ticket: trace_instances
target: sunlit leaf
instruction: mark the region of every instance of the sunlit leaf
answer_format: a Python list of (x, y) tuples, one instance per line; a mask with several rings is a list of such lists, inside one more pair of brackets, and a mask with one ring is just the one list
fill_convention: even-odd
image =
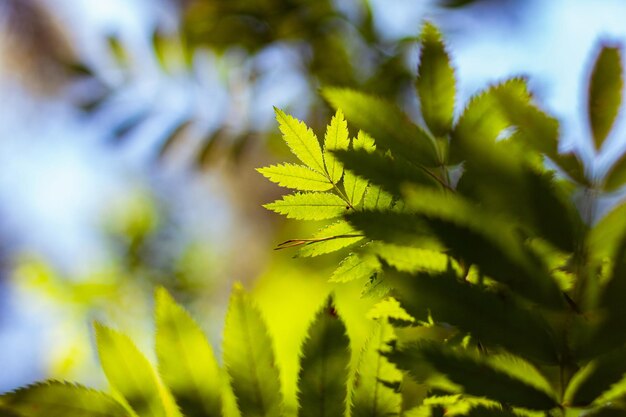
[(7, 414), (5, 417), (129, 417), (129, 412), (119, 403), (107, 394), (78, 385), (55, 381), (49, 381), (27, 386), (0, 396), (0, 415), (5, 416), (3, 407), (16, 414)]
[(373, 136), (378, 146), (392, 151), (396, 157), (403, 158), (410, 162), (428, 167), (439, 165), (437, 154), (433, 140), (420, 128), (408, 119), (406, 115), (394, 105), (381, 99), (349, 89), (327, 88), (321, 92), (332, 106), (342, 110), (349, 121)]
[(278, 200), (273, 203), (264, 205), (265, 208), (287, 216), (287, 218), (302, 220), (324, 220), (339, 217), (345, 213), (349, 208), (346, 202), (335, 194), (319, 192), (321, 193), (298, 193), (284, 196), (282, 200)]
[(186, 417), (205, 417), (221, 415), (220, 380), (220, 372), (211, 347), (202, 331), (192, 318), (181, 306), (177, 305), (165, 289), (159, 288), (156, 294), (156, 350), (159, 361), (159, 374), (170, 389), (178, 405)]
[(275, 417), (282, 415), (282, 396), (280, 386), (279, 374), (274, 355), (272, 341), (260, 313), (249, 297), (239, 285), (233, 289), (228, 309), (224, 331), (223, 348), (224, 363), (228, 372), (239, 410), (243, 416), (260, 417)]
[(307, 167), (307, 166), (285, 163), (257, 169), (260, 173), (271, 181), (281, 186), (302, 191), (324, 191), (332, 189), (333, 185), (328, 178), (324, 175)]
[(298, 252), (297, 256), (304, 257), (311, 257), (329, 253), (339, 250), (352, 245), (364, 239), (364, 237), (347, 222), (341, 220), (322, 229), (306, 242), (302, 248)]
[(307, 127), (304, 123), (285, 113), (279, 109), (275, 109), (276, 114), (276, 118), (279, 123), (279, 127), (283, 135), (285, 141), (291, 150), (301, 161), (312, 169), (322, 173), (326, 172), (321, 148), (317, 138), (311, 129)]
[[(353, 206), (359, 205), (362, 199), (366, 189), (368, 181), (352, 172), (352, 171), (347, 170), (344, 175), (343, 183), (347, 198)], [(358, 151), (373, 152), (375, 149), (375, 145), (373, 139), (360, 130), (357, 136), (353, 141), (352, 146), (353, 151)]]
[(343, 165), (333, 156), (333, 151), (347, 149), (350, 143), (349, 134), (346, 121), (341, 110), (337, 110), (336, 114), (332, 119), (330, 124), (327, 128), (324, 143), (324, 159), (327, 172), (332, 182), (336, 184), (341, 179), (343, 172)]
[(172, 403), (171, 395), (161, 383), (154, 368), (128, 337), (121, 333), (96, 322), (95, 328), (98, 351), (102, 368), (113, 390), (121, 395), (132, 409), (141, 417), (171, 417), (180, 416), (177, 409)]

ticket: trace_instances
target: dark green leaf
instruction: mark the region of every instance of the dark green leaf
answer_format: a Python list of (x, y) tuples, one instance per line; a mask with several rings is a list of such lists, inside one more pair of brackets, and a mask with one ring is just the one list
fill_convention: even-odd
[(606, 175), (604, 182), (604, 187), (603, 187), (605, 191), (614, 191), (618, 189), (623, 186), (626, 181), (626, 153), (624, 153), (611, 167)]
[(348, 368), (350, 361), (350, 341), (347, 336), (345, 326), (330, 303), (327, 307), (323, 308), (317, 315), (315, 320), (309, 329), (308, 339), (304, 342), (298, 381), (299, 403), (299, 409), (298, 416), (303, 417), (309, 417), (344, 416), (346, 407), (347, 395)]
[(416, 85), (421, 105), (421, 110), (424, 120), (433, 134), (439, 136), (443, 136), (451, 130), (454, 110), (456, 87), (454, 72), (440, 34), (437, 28), (429, 23), (425, 23), (420, 38), (422, 43)]
[(566, 402), (576, 407), (586, 407), (592, 404), (601, 394), (610, 389), (612, 385), (623, 379), (626, 372), (626, 348), (621, 348), (600, 357), (592, 361), (579, 371), (572, 379), (566, 393)]
[[(129, 417), (129, 412), (119, 403), (111, 397), (104, 393), (87, 388), (83, 386), (55, 381), (49, 381), (28, 386), (0, 396), (0, 415), (6, 417)], [(8, 409), (11, 414), (5, 414), (4, 408)]]
[(537, 312), (524, 307), (514, 299), (459, 280), (449, 274), (429, 275), (424, 274), (412, 275), (389, 272), (386, 277), (396, 290), (398, 298), (409, 314), (419, 320), (427, 321), (431, 316), (436, 322), (449, 323), (470, 334), (483, 344), (501, 346), (520, 356), (543, 363), (554, 364), (558, 362), (554, 339), (547, 323)]
[(623, 71), (621, 59), (621, 51), (619, 47), (603, 46), (595, 62), (589, 85), (588, 110), (590, 125), (593, 136), (595, 148), (600, 149), (604, 141), (611, 130), (619, 111), (622, 99), (623, 77)]
[(272, 341), (260, 313), (239, 285), (233, 289), (226, 317), (223, 345), (223, 351), (224, 363), (230, 377), (233, 390), (237, 400), (237, 404), (242, 416), (259, 417), (274, 417), (282, 415), (282, 398), (279, 374), (274, 355)]
[(379, 148), (388, 149), (392, 151), (396, 157), (403, 158), (412, 163), (428, 167), (439, 166), (439, 160), (433, 140), (420, 128), (408, 119), (406, 115), (394, 105), (379, 98), (348, 89), (326, 88), (322, 93), (332, 106), (343, 111), (348, 120), (374, 137), (376, 144)]
[(426, 362), (439, 372), (445, 375), (453, 382), (463, 387), (463, 393), (479, 397), (483, 397), (513, 406), (536, 410), (550, 410), (558, 405), (554, 398), (545, 392), (514, 377), (502, 370), (495, 368), (485, 361), (476, 356), (465, 353), (455, 352), (443, 345), (432, 343), (414, 343), (388, 355), (390, 360), (402, 369), (413, 372), (420, 362)]

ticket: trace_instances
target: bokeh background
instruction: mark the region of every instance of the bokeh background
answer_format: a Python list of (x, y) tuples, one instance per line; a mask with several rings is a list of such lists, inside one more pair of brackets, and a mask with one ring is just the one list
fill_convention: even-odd
[[(291, 158), (273, 120), (273, 105), (288, 111), (322, 132), (330, 111), (316, 93), (321, 85), (352, 86), (395, 99), (412, 115), (418, 110), (412, 86), (418, 58), (417, 35), (425, 18), (442, 29), (453, 57), (462, 102), (486, 85), (513, 75), (524, 75), (542, 106), (562, 120), (562, 149), (577, 149), (592, 170), (600, 172), (626, 142), (622, 116), (601, 155), (592, 153), (585, 117), (586, 81), (600, 42), (620, 43), (626, 40), (626, 3), (618, 0), (111, 0), (0, 0), (0, 393), (45, 377), (69, 379), (100, 387), (104, 381), (93, 349), (91, 323), (98, 319), (130, 332), (147, 355), (152, 351), (152, 295), (155, 285), (166, 286), (198, 319), (217, 348), (231, 285), (240, 281), (255, 295), (267, 317), (282, 317), (288, 309), (313, 310), (330, 288), (326, 280), (336, 258), (292, 259), (294, 252), (271, 250), (281, 241), (310, 233), (316, 226), (289, 223), (260, 207), (281, 195), (281, 190), (262, 178), (254, 168)], [(273, 331), (284, 334), (300, 330), (295, 321)], [(339, 295), (348, 298), (351, 288), (333, 288)], [(286, 341), (276, 349), (296, 349)]]

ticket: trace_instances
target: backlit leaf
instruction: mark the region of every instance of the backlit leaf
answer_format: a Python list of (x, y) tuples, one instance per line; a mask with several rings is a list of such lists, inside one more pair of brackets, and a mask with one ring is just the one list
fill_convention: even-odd
[(342, 110), (349, 121), (373, 136), (378, 146), (392, 151), (396, 157), (403, 158), (410, 162), (428, 167), (439, 166), (437, 153), (433, 140), (420, 128), (408, 119), (406, 115), (394, 105), (379, 98), (349, 89), (327, 88), (321, 92), (332, 106)]
[[(55, 381), (48, 381), (27, 386), (0, 396), (0, 415), (5, 416), (2, 406), (13, 413), (15, 417), (129, 417), (129, 412), (118, 402), (106, 394), (78, 385)], [(7, 417), (14, 416), (9, 413)]]
[(346, 408), (347, 394), (348, 368), (350, 361), (350, 341), (347, 336), (345, 326), (330, 304), (319, 312), (309, 330), (307, 339), (304, 343), (298, 380), (299, 417), (310, 417), (343, 416)]
[(302, 257), (311, 257), (334, 252), (354, 244), (365, 238), (348, 223), (342, 220), (332, 224), (324, 228), (315, 234), (298, 252), (297, 256)]
[(302, 191), (326, 191), (333, 188), (333, 185), (326, 176), (305, 166), (286, 163), (284, 164), (274, 165), (258, 169), (256, 170), (271, 181), (281, 186)]
[(343, 166), (334, 156), (332, 151), (349, 149), (348, 148), (350, 142), (347, 124), (341, 111), (338, 109), (330, 124), (327, 129), (324, 142), (324, 159), (327, 172), (332, 182), (336, 184), (341, 179), (343, 172)]
[(595, 148), (600, 149), (604, 141), (611, 130), (619, 111), (622, 99), (623, 79), (623, 71), (621, 59), (621, 51), (620, 47), (603, 46), (595, 62), (589, 85), (588, 110), (590, 125), (593, 136)]
[(438, 29), (430, 23), (426, 23), (420, 36), (421, 43), (420, 62), (418, 69), (418, 77), (416, 83), (417, 91), (420, 99), (421, 111), (424, 119), (433, 134), (440, 136), (444, 135), (451, 129), (454, 111), (456, 84), (453, 70), (450, 63), (450, 59), (447, 53)]
[(305, 164), (311, 168), (321, 173), (325, 173), (322, 151), (318, 140), (313, 131), (302, 122), (285, 113), (279, 109), (275, 109), (276, 114), (276, 118), (279, 123), (279, 127), (283, 135), (285, 141), (293, 153)]
[(113, 390), (122, 396), (139, 417), (174, 417), (177, 413), (173, 412), (170, 394), (162, 385), (153, 367), (127, 336), (96, 322), (95, 328), (98, 351), (102, 368)]
[(259, 417), (276, 417), (282, 414), (282, 398), (279, 379), (279, 373), (274, 355), (272, 341), (260, 313), (248, 296), (239, 285), (233, 289), (226, 317), (223, 342), (223, 351), (224, 363), (229, 374), (233, 391), (237, 400), (237, 404), (242, 416)]
[(335, 194), (319, 192), (321, 193), (298, 193), (284, 196), (282, 200), (278, 200), (273, 203), (264, 205), (265, 208), (284, 215), (288, 218), (300, 220), (321, 220), (330, 219), (342, 216), (349, 208), (346, 202)]
[(159, 288), (156, 294), (156, 350), (159, 361), (159, 372), (163, 380), (168, 386), (182, 411), (186, 417), (208, 417), (221, 415), (220, 380), (220, 372), (211, 347), (202, 331), (188, 313), (172, 299), (165, 289)]
[[(353, 171), (346, 170), (344, 174), (343, 185), (348, 199), (354, 208), (355, 207), (360, 204), (366, 189), (368, 182), (367, 180), (357, 175)], [(362, 131), (359, 131), (357, 138), (353, 139), (352, 148), (355, 151), (373, 152), (375, 148), (374, 140)]]

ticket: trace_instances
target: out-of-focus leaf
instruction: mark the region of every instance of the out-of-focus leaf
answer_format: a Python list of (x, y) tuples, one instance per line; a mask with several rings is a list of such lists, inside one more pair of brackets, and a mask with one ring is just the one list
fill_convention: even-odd
[(600, 149), (611, 129), (618, 114), (622, 99), (623, 79), (623, 71), (621, 57), (621, 51), (619, 47), (603, 46), (595, 62), (589, 85), (588, 110), (590, 125), (593, 136), (594, 144), (596, 149)]
[(492, 399), (510, 405), (535, 410), (550, 410), (558, 405), (555, 399), (547, 393), (518, 379), (501, 369), (494, 368), (487, 362), (476, 356), (453, 351), (443, 345), (422, 342), (412, 344), (388, 354), (389, 359), (402, 369), (413, 372), (420, 362), (426, 362), (454, 382), (462, 387), (465, 394)]
[(161, 383), (153, 367), (127, 336), (96, 322), (95, 327), (98, 351), (102, 368), (112, 388), (123, 397), (130, 407), (141, 417), (181, 417), (173, 401), (171, 395)]
[(397, 297), (409, 314), (419, 320), (428, 321), (431, 316), (436, 322), (449, 323), (470, 334), (485, 345), (503, 346), (511, 352), (528, 359), (542, 363), (557, 363), (556, 345), (548, 325), (540, 315), (524, 307), (515, 300), (461, 281), (449, 274), (429, 275), (424, 274), (412, 275), (397, 273), (386, 273), (386, 278), (396, 290)]
[[(360, 204), (368, 184), (368, 181), (349, 170), (347, 170), (344, 175), (343, 184), (347, 197), (353, 207), (355, 207)], [(357, 137), (353, 140), (352, 147), (353, 151), (358, 152), (371, 152), (375, 151), (375, 147), (374, 140), (362, 131), (359, 131)]]
[(239, 285), (233, 289), (227, 313), (224, 333), (223, 348), (224, 363), (228, 372), (239, 410), (243, 416), (260, 417), (276, 417), (282, 414), (282, 399), (279, 374), (274, 355), (272, 341), (259, 311), (253, 304), (249, 297)]
[(318, 313), (308, 332), (308, 337), (303, 346), (298, 382), (299, 411), (298, 415), (302, 417), (324, 416), (341, 416), (345, 413), (347, 397), (348, 368), (350, 361), (350, 341), (347, 336), (345, 326), (330, 303)]
[(605, 177), (603, 186), (604, 190), (609, 192), (614, 191), (618, 189), (623, 186), (626, 182), (626, 154), (623, 154), (612, 166), (609, 170)]
[(378, 147), (391, 150), (394, 156), (405, 159), (409, 162), (427, 167), (439, 166), (439, 160), (433, 140), (420, 128), (408, 119), (406, 115), (394, 105), (379, 98), (349, 89), (331, 88), (325, 88), (322, 93), (332, 106), (343, 111), (349, 121), (373, 136)]
[(172, 392), (177, 403), (186, 417), (199, 417), (220, 416), (222, 411), (220, 394), (221, 390), (220, 379), (220, 372), (212, 350), (203, 332), (187, 312), (172, 299), (165, 289), (159, 288), (156, 293), (156, 350), (159, 361), (159, 373), (163, 380)]
[[(104, 393), (87, 388), (83, 386), (56, 381), (49, 381), (24, 387), (0, 396), (0, 415), (6, 417), (128, 417), (129, 413), (123, 406), (111, 397)], [(4, 408), (9, 412), (5, 413)]]
[(420, 63), (418, 69), (418, 75), (416, 86), (420, 101), (422, 115), (427, 125), (433, 134), (439, 136), (447, 134), (451, 130), (454, 111), (456, 88), (456, 83), (453, 70), (440, 33), (437, 28), (430, 23), (426, 23), (420, 36), (421, 42)]

